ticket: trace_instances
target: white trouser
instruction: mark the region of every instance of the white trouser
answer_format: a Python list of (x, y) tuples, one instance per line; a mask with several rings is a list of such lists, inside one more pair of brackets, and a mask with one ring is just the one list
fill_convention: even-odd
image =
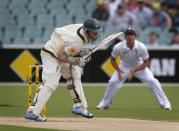
[[(137, 72), (136, 72), (134, 76), (142, 81), (146, 87), (148, 87), (150, 91), (154, 94), (157, 100), (162, 107), (171, 107), (170, 103), (161, 87), (161, 86), (158, 80), (156, 79), (148, 68), (143, 69), (145, 70), (141, 70)], [(107, 106), (111, 103), (114, 96), (117, 92), (118, 90), (122, 88), (124, 83), (127, 79), (130, 73), (129, 72), (129, 68), (127, 68), (123, 66), (121, 66), (121, 68), (124, 73), (122, 75), (124, 79), (119, 81), (117, 72), (115, 72), (109, 81), (109, 82), (106, 88), (105, 94), (101, 102), (100, 103), (101, 106)]]
[(41, 113), (43, 107), (46, 103), (52, 94), (56, 89), (58, 85), (59, 81), (61, 77), (61, 73), (60, 72), (61, 66), (58, 62), (58, 60), (53, 57), (49, 54), (43, 51), (41, 51), (41, 56), (43, 68), (42, 74), (43, 86), (40, 90), (38, 96), (37, 103), (35, 105), (34, 109), (34, 113), (38, 115)]
[[(83, 86), (82, 88), (81, 78), (74, 78), (74, 82), (75, 88), (78, 94), (81, 101), (81, 103), (84, 108), (88, 108), (88, 107), (85, 95), (84, 96)], [(75, 107), (75, 104), (74, 105)]]
[[(41, 56), (43, 68), (42, 74), (43, 84), (44, 84), (40, 91), (39, 92), (37, 102), (35, 105), (34, 109), (34, 113), (38, 115), (41, 113), (43, 107), (46, 103), (52, 94), (56, 89), (58, 85), (59, 81), (61, 77), (61, 72), (62, 64), (59, 64), (58, 60), (53, 57), (49, 54), (43, 51), (41, 51)], [(74, 77), (74, 83), (75, 87), (77, 87), (76, 89), (79, 94), (79, 96), (82, 102), (82, 105), (86, 108), (87, 108), (87, 104), (85, 96), (83, 90), (81, 82), (81, 75), (75, 75), (77, 77)], [(75, 72), (80, 72), (75, 70), (74, 70), (75, 68), (72, 71), (75, 74)]]

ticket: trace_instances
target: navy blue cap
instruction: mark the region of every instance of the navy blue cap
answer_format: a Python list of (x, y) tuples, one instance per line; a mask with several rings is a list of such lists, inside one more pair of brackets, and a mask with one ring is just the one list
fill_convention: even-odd
[(136, 35), (136, 33), (134, 29), (130, 27), (125, 30), (125, 35), (131, 34)]

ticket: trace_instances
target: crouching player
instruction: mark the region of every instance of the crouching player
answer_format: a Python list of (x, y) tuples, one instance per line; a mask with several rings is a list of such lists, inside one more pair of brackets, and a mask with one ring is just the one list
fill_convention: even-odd
[[(171, 104), (163, 90), (158, 80), (156, 79), (148, 68), (149, 62), (149, 56), (148, 51), (144, 44), (141, 42), (136, 40), (136, 33), (134, 29), (130, 28), (128, 28), (125, 32), (125, 40), (115, 45), (111, 54), (111, 62), (116, 71), (115, 72), (110, 79), (106, 88), (106, 90), (103, 98), (99, 104), (97, 105), (97, 109), (108, 109), (112, 104), (112, 100), (113, 98), (116, 94), (123, 86), (124, 82), (128, 79), (129, 81), (133, 79), (135, 77), (141, 80), (144, 85), (153, 93), (156, 99), (160, 105), (164, 110), (172, 110)], [(116, 59), (117, 56), (120, 56), (121, 60), (119, 65), (117, 64)]]

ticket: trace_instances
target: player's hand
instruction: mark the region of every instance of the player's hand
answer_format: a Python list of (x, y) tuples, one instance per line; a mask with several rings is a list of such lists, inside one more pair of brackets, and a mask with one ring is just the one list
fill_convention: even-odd
[(123, 78), (121, 73), (118, 73), (118, 76), (119, 80), (122, 80)]
[(128, 79), (130, 82), (133, 78), (135, 73), (135, 69), (130, 69), (130, 74), (128, 78)]
[(91, 53), (91, 50), (86, 48), (85, 48), (81, 50), (79, 54), (81, 57), (88, 55), (92, 54)]
[(91, 61), (91, 56), (90, 56), (86, 58), (82, 57), (80, 58), (79, 65), (80, 67), (84, 67), (86, 64), (87, 63), (90, 61)]
[(118, 76), (119, 80), (122, 80), (123, 78), (122, 73), (124, 72), (122, 71), (118, 71)]

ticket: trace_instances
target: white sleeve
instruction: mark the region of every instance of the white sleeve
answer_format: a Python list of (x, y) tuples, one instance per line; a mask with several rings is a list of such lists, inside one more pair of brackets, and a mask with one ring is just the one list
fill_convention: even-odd
[(142, 46), (141, 51), (141, 56), (143, 60), (145, 60), (149, 58), (149, 54), (147, 49), (146, 46)]
[(70, 45), (72, 46), (68, 46), (64, 48), (64, 51), (67, 55), (72, 56), (78, 55), (82, 49), (82, 47), (75, 45)]
[(115, 58), (121, 53), (119, 53), (120, 51), (119, 46), (120, 42), (119, 44), (115, 45), (112, 51), (111, 55), (114, 59)]
[(80, 57), (75, 57), (67, 55), (65, 52), (61, 52), (63, 53), (58, 54), (58, 58), (59, 62), (68, 63), (74, 65), (78, 65), (80, 61)]

